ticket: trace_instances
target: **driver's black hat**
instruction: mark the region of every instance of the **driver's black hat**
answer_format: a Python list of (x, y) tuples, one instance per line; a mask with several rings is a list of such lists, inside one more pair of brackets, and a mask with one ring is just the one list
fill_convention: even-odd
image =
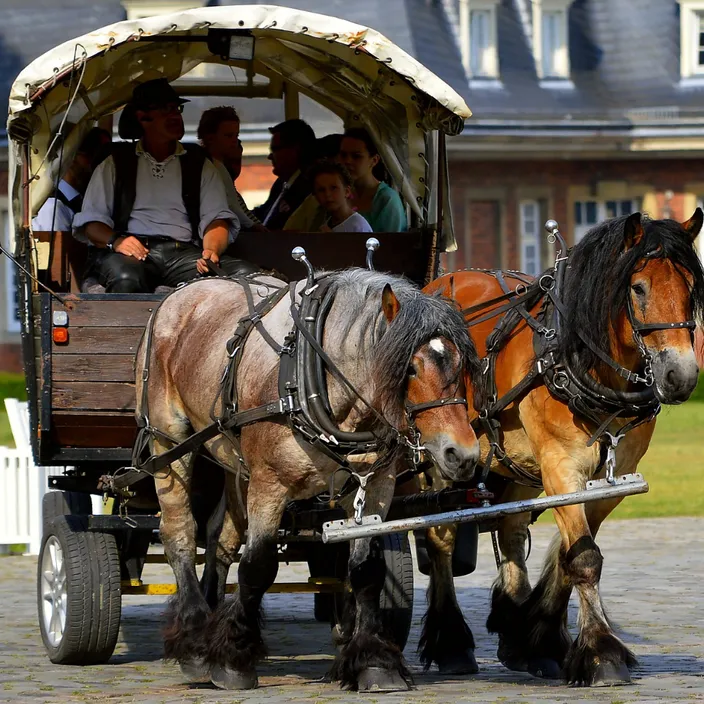
[(135, 110), (146, 110), (164, 106), (170, 103), (175, 103), (179, 105), (191, 102), (180, 97), (170, 84), (166, 78), (158, 78), (143, 83), (135, 87), (130, 103)]

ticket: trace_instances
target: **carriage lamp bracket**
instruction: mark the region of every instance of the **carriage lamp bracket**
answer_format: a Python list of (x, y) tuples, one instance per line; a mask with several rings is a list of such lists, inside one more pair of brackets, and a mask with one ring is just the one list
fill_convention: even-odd
[(369, 271), (374, 271), (373, 259), (375, 251), (380, 248), (380, 243), (378, 239), (374, 237), (370, 237), (366, 242), (365, 246), (367, 251), (366, 258), (366, 266)]
[(607, 448), (607, 453), (605, 462), (606, 476), (606, 481), (613, 486), (616, 482), (615, 478), (616, 462), (616, 448), (621, 440), (625, 437), (625, 434), (621, 433), (613, 435), (607, 431), (603, 432), (608, 438), (610, 442), (609, 446)]

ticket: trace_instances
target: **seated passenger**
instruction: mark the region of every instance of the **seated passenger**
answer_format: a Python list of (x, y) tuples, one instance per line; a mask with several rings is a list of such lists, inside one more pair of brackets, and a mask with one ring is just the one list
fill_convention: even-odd
[[(376, 170), (383, 170), (379, 153), (366, 130), (359, 128), (350, 128), (344, 133), (336, 160), (344, 165), (353, 178), (356, 197), (353, 204), (357, 211), (364, 217), (375, 232), (403, 232), (408, 229), (405, 209), (398, 193), (375, 175)], [(303, 231), (318, 231), (325, 216), (324, 211), (311, 195), (286, 222), (284, 230)]]
[(193, 145), (187, 148), (179, 141), (185, 132), (182, 114), (184, 102), (165, 79), (156, 79), (137, 86), (121, 120), (120, 131), (123, 138), (140, 140), (136, 143), (114, 144), (113, 153), (97, 167), (88, 185), (81, 212), (74, 218), (74, 229), (82, 228), (91, 243), (87, 275), (94, 275), (107, 292), (122, 293), (152, 292), (158, 285), (174, 286), (209, 272), (208, 262), (220, 266), (229, 276), (257, 271), (252, 264), (221, 255), (240, 229), (238, 219), (228, 207), (223, 182), (201, 148)]
[(353, 178), (356, 195), (355, 205), (357, 210), (370, 224), (374, 232), (405, 232), (408, 228), (406, 210), (398, 193), (392, 188), (375, 176), (374, 172), (381, 159), (379, 152), (367, 131), (362, 128), (350, 128), (345, 131), (340, 147), (338, 161), (345, 166)]
[[(326, 219), (326, 212), (312, 193), (303, 202), (291, 215), (286, 222), (283, 229), (287, 231), (310, 232), (319, 232)], [(317, 139), (315, 149), (316, 161), (325, 160), (335, 160), (339, 152), (339, 147), (343, 134), (331, 134)]]
[(348, 232), (372, 232), (370, 225), (360, 214), (355, 212), (350, 203), (352, 196), (352, 179), (346, 169), (341, 165), (331, 161), (320, 161), (313, 166), (309, 173), (309, 180), (312, 185), (313, 194), (317, 201), (327, 214), (326, 220), (319, 231)]
[(271, 160), (274, 174), (277, 178), (265, 203), (255, 208), (254, 213), (269, 230), (282, 230), (289, 217), (301, 204), (310, 193), (310, 186), (302, 172), (311, 162), (314, 155), (315, 143), (315, 135), (312, 129), (305, 121), (298, 119), (291, 119), (270, 128), (271, 138), (269, 159)]
[(239, 137), (240, 129), (240, 117), (232, 106), (220, 106), (205, 111), (201, 116), (197, 132), (197, 136), (217, 170), (224, 183), (229, 208), (238, 216), (242, 231), (265, 230), (256, 216), (248, 207), (234, 184), (241, 172), (243, 147)]
[(80, 145), (73, 161), (59, 182), (54, 194), (47, 199), (32, 222), (32, 233), (45, 232), (71, 232), (74, 216), (81, 210), (83, 197), (99, 155), (111, 141), (111, 134), (105, 129), (94, 127), (87, 132)]

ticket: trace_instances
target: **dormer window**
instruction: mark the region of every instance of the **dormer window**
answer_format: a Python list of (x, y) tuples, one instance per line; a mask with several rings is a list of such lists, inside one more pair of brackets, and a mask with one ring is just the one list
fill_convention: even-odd
[(495, 84), (499, 74), (497, 44), (497, 25), (496, 10), (499, 0), (460, 0), (460, 17), (461, 43), (463, 66), (470, 79), (477, 79), (477, 85), (488, 79)]
[(536, 70), (540, 79), (544, 81), (569, 79), (570, 75), (568, 36), (568, 10), (571, 0), (533, 0), (532, 6), (533, 48)]
[(682, 79), (692, 79), (700, 81), (704, 78), (704, 0), (678, 0), (680, 7), (680, 67)]

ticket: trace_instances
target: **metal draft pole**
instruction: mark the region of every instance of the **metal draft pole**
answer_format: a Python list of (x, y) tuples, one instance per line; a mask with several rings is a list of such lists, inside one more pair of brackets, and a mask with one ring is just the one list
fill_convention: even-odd
[(392, 533), (435, 527), (442, 525), (473, 522), (537, 510), (643, 493), (649, 491), (649, 486), (640, 473), (617, 476), (612, 485), (603, 479), (588, 482), (585, 490), (476, 508), (459, 510), (412, 518), (383, 522), (376, 516), (370, 517), (371, 523), (355, 524), (354, 519), (331, 521), (324, 524), (322, 538), (324, 543), (334, 543)]

